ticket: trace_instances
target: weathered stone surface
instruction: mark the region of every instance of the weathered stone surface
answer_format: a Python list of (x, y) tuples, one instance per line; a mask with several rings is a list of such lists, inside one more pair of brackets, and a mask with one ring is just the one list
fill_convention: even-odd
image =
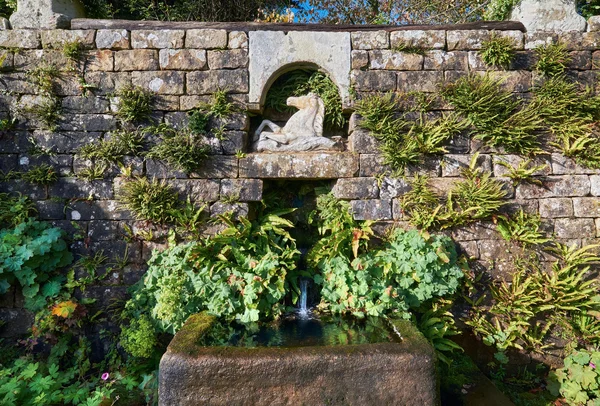
[(115, 63), (115, 71), (153, 71), (159, 69), (158, 51), (154, 50), (149, 50), (138, 49), (134, 50), (128, 50), (118, 51), (114, 53)]
[(93, 30), (45, 30), (41, 32), (41, 40), (43, 48), (57, 48), (61, 49), (65, 43), (69, 43), (78, 42), (82, 45), (87, 48), (93, 47), (96, 32)]
[(360, 69), (366, 68), (369, 62), (369, 56), (368, 51), (364, 50), (353, 50), (351, 53), (351, 68), (359, 70)]
[(47, 198), (47, 193), (45, 188), (40, 186), (28, 184), (20, 180), (8, 180), (4, 181), (0, 181), (0, 193), (23, 194), (21, 195), (26, 196), (33, 200), (43, 200)]
[(499, 234), (496, 229), (496, 225), (492, 223), (482, 222), (478, 222), (471, 225), (462, 227), (452, 230), (451, 236), (454, 240), (459, 241), (484, 240), (500, 239), (501, 238)]
[(73, 156), (71, 155), (62, 154), (58, 155), (43, 155), (37, 156), (19, 155), (19, 169), (22, 171), (28, 170), (39, 165), (48, 165), (54, 168), (59, 176), (72, 176)]
[(501, 87), (506, 90), (511, 92), (515, 92), (522, 93), (530, 91), (532, 84), (532, 73), (528, 71), (512, 71), (506, 72), (495, 71), (490, 73), (490, 77), (501, 80)]
[(468, 69), (469, 67), (470, 56), (471, 52), (467, 53), (466, 51), (458, 51), (448, 52), (441, 50), (434, 50), (426, 53), (424, 59), (424, 70), (456, 70), (463, 71)]
[(85, 131), (97, 132), (114, 130), (117, 126), (117, 120), (114, 116), (106, 114), (64, 114), (62, 118), (59, 122), (59, 129), (62, 131), (76, 132)]
[(153, 48), (157, 49), (172, 48), (182, 48), (184, 44), (184, 38), (185, 32), (182, 30), (136, 30), (131, 32), (131, 42), (132, 48)]
[(131, 72), (89, 72), (85, 74), (86, 82), (94, 87), (96, 95), (108, 95), (113, 93), (117, 90), (128, 85), (131, 85)]
[(14, 55), (14, 65), (15, 69), (25, 71), (33, 69), (42, 63), (51, 64), (62, 70), (65, 70), (69, 68), (68, 60), (60, 50), (49, 50), (39, 49), (37, 50), (28, 50), (19, 52)]
[(235, 155), (236, 153), (245, 151), (246, 149), (248, 138), (248, 133), (245, 131), (226, 131), (224, 134), (224, 139), (220, 141), (222, 153), (226, 155)]
[(199, 315), (190, 318), (171, 343), (160, 364), (159, 392), (161, 405), (196, 405), (209, 403), (215, 405), (290, 405), (311, 404), (386, 405), (390, 404), (433, 406), (439, 402), (435, 371), (435, 356), (432, 348), (409, 321), (394, 321), (396, 328), (403, 337), (402, 343), (381, 343), (364, 345), (346, 346), (320, 346), (281, 348), (275, 347), (260, 347), (249, 350), (245, 348), (201, 347), (193, 345), (211, 325), (212, 320)]
[(248, 49), (248, 37), (246, 33), (242, 31), (229, 31), (228, 48), (231, 49)]
[(351, 73), (352, 80), (355, 90), (369, 92), (383, 92), (396, 90), (397, 75), (396, 72), (384, 71), (361, 71), (353, 70)]
[(546, 218), (551, 218), (572, 217), (574, 213), (572, 200), (569, 198), (550, 198), (548, 199), (541, 199), (539, 202), (539, 213), (541, 217)]
[(85, 199), (89, 198), (98, 199), (111, 199), (113, 196), (113, 191), (112, 182), (100, 180), (90, 181), (85, 181), (75, 178), (59, 178), (57, 182), (53, 184), (49, 187), (49, 191), (50, 197), (54, 197), (64, 199), (70, 199), (74, 198)]
[(477, 242), (481, 260), (492, 260), (496, 261), (501, 260), (505, 260), (511, 256), (510, 251), (510, 243), (503, 240), (481, 240)]
[[(498, 177), (506, 177), (510, 170), (499, 162), (502, 162), (507, 164), (516, 169), (521, 163), (527, 159), (517, 155), (495, 155), (493, 169), (494, 175)], [(537, 156), (533, 160), (532, 158), (528, 168), (545, 165), (545, 167), (535, 172), (532, 176), (543, 176), (552, 174), (552, 168), (550, 156)]]
[(369, 177), (379, 175), (392, 172), (392, 168), (384, 164), (384, 157), (380, 154), (360, 154), (360, 167), (359, 176), (364, 177)]
[(159, 52), (159, 61), (161, 69), (170, 70), (202, 70), (206, 68), (207, 59), (205, 50), (193, 49), (161, 49)]
[(246, 67), (248, 63), (248, 51), (244, 49), (237, 49), (233, 50), (222, 50), (208, 51), (208, 65), (210, 69), (233, 69)]
[(567, 66), (568, 69), (577, 70), (587, 70), (591, 69), (592, 65), (592, 51), (571, 51), (569, 54), (571, 59)]
[(135, 86), (139, 86), (158, 94), (176, 95), (180, 95), (184, 93), (185, 79), (184, 73), (175, 71), (156, 71), (152, 72), (132, 72), (132, 84)]
[(348, 147), (349, 151), (357, 153), (366, 154), (374, 154), (379, 152), (379, 147), (380, 143), (371, 135), (369, 131), (361, 128), (357, 128), (349, 137), (348, 140)]
[(93, 220), (88, 223), (88, 237), (92, 241), (109, 241), (118, 239), (122, 234), (123, 236), (125, 232), (122, 227), (120, 222), (116, 221), (100, 220)]
[(525, 35), (525, 50), (532, 50), (541, 46), (547, 45), (558, 42), (558, 34), (553, 32), (536, 31), (538, 32), (527, 32)]
[(377, 199), (379, 196), (379, 190), (376, 179), (372, 178), (343, 178), (337, 180), (332, 190), (333, 193), (336, 198), (345, 200), (362, 199)]
[(525, 25), (527, 32), (544, 31), (552, 31), (556, 32), (569, 31), (585, 31), (586, 27), (586, 19), (578, 14), (575, 0), (520, 0), (513, 9), (510, 18), (513, 21), (519, 21)]
[(238, 178), (238, 160), (236, 157), (228, 156), (210, 156), (202, 165), (201, 169), (196, 173), (191, 174), (190, 177), (197, 178), (212, 178), (216, 179), (231, 178)]
[(99, 29), (96, 34), (96, 47), (99, 49), (107, 48), (108, 49), (130, 49), (130, 34), (128, 30)]
[(397, 86), (399, 91), (406, 92), (417, 91), (428, 92), (432, 93), (438, 90), (438, 86), (444, 81), (443, 72), (433, 71), (423, 71), (421, 72), (418, 71), (414, 72), (398, 72), (398, 82)]
[[(469, 167), (473, 155), (455, 154), (447, 154), (443, 156), (442, 166), (442, 177), (456, 177), (461, 176), (461, 174), (464, 169)], [(478, 167), (482, 168), (483, 171), (490, 172), (492, 168), (491, 161), (491, 157), (488, 155), (479, 155), (477, 162)]]
[(402, 52), (398, 52), (391, 50), (375, 50), (369, 52), (370, 69), (377, 70), (383, 69), (384, 70), (423, 70), (423, 56), (418, 54), (414, 54)]
[(596, 219), (595, 218), (596, 230), (596, 237), (600, 237), (600, 218)]
[(36, 201), (35, 204), (38, 218), (44, 220), (61, 220), (65, 218), (65, 206), (64, 202), (50, 200)]
[(222, 197), (234, 197), (242, 202), (259, 201), (262, 199), (263, 189), (263, 181), (259, 179), (222, 179), (221, 184), (220, 193)]
[(411, 190), (411, 186), (407, 180), (403, 178), (398, 178), (384, 177), (381, 182), (380, 186), (380, 199), (392, 199), (403, 196), (403, 195)]
[(24, 309), (0, 309), (0, 320), (4, 323), (0, 331), (0, 337), (4, 338), (9, 337), (16, 337), (27, 334), (29, 329), (32, 327), (34, 320), (34, 314)]
[(445, 48), (446, 42), (446, 32), (442, 30), (403, 30), (401, 31), (393, 31), (390, 35), (391, 47), (394, 48), (403, 45), (425, 49), (434, 49), (441, 50)]
[(27, 29), (43, 29), (70, 28), (70, 21), (74, 18), (85, 18), (85, 13), (82, 3), (78, 0), (17, 0), (17, 11), (10, 16), (10, 23), (13, 28), (18, 29), (24, 28)]
[(244, 158), (240, 159), (240, 177), (245, 178), (283, 178), (292, 179), (296, 178), (313, 179), (332, 179), (349, 177), (353, 177), (358, 171), (358, 156), (353, 154), (345, 153), (305, 153), (303, 154), (251, 154)]
[(250, 87), (249, 92), (249, 103), (256, 105), (263, 105), (267, 91), (267, 86), (271, 84), (275, 74), (294, 64), (302, 65), (313, 64), (318, 66), (325, 71), (338, 87), (343, 105), (348, 105), (349, 101), (350, 78), (351, 56), (350, 33), (344, 32), (333, 32), (291, 31), (286, 33), (281, 31), (250, 31), (249, 36), (249, 53), (252, 57), (249, 62)]
[(219, 200), (220, 187), (220, 183), (218, 180), (208, 179), (195, 179), (193, 180), (178, 180), (170, 182), (170, 184), (175, 186), (178, 191), (180, 191), (182, 197), (189, 196), (192, 201), (197, 202), (213, 202)]
[(86, 71), (113, 71), (114, 67), (114, 56), (113, 51), (109, 50), (99, 50), (95, 51), (90, 51), (85, 54), (85, 65)]
[(590, 175), (591, 188), (591, 192), (592, 196), (600, 196), (600, 175), (592, 175), (591, 177)]
[(389, 34), (385, 31), (359, 31), (351, 33), (351, 37), (352, 49), (358, 50), (363, 49), (361, 50), (382, 49), (389, 48)]
[(187, 94), (212, 94), (219, 90), (224, 90), (230, 93), (244, 93), (249, 91), (248, 72), (244, 70), (211, 70), (207, 71), (191, 72), (187, 74)]
[(392, 220), (392, 209), (391, 201), (389, 200), (369, 199), (371, 200), (354, 200), (350, 202), (353, 215), (356, 220)]
[(208, 29), (191, 29), (187, 31), (185, 41), (185, 48), (191, 48), (208, 49), (225, 48), (227, 47), (228, 37), (226, 30)]
[(482, 43), (490, 38), (491, 34), (488, 30), (451, 30), (447, 32), (447, 48), (449, 51), (458, 50), (480, 50)]
[(600, 217), (600, 198), (596, 197), (577, 197), (573, 199), (574, 213), (575, 217)]
[(592, 236), (595, 234), (596, 230), (594, 219), (588, 218), (571, 219), (569, 218), (560, 218), (555, 220), (555, 233), (558, 238), (580, 238), (583, 236)]
[[(180, 97), (176, 95), (156, 95), (153, 100), (154, 104), (154, 108), (157, 110), (173, 112), (179, 112), (180, 108)], [(165, 115), (165, 121), (166, 119), (166, 113)]]
[(110, 106), (109, 102), (106, 98), (98, 97), (70, 96), (62, 98), (61, 100), (64, 113), (73, 114), (81, 114), (85, 113), (90, 114), (102, 114), (110, 112)]
[(579, 165), (572, 159), (564, 156), (558, 153), (554, 153), (551, 157), (552, 161), (552, 168), (553, 174), (557, 175), (586, 174), (597, 174), (599, 170), (587, 168)]
[(34, 49), (40, 47), (40, 36), (39, 31), (33, 30), (27, 30), (15, 29), (13, 30), (0, 30), (0, 47), (5, 48), (17, 48)]
[(210, 206), (210, 213), (211, 217), (215, 217), (230, 212), (234, 214), (234, 218), (244, 217), (248, 217), (249, 211), (249, 207), (248, 203), (233, 203), (217, 202)]

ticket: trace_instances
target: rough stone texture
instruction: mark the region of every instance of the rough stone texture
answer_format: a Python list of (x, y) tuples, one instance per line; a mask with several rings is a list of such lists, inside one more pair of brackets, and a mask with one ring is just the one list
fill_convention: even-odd
[[(506, 176), (509, 172), (508, 168), (500, 164), (499, 162), (503, 162), (510, 165), (511, 167), (516, 168), (524, 161), (527, 159), (517, 155), (495, 155), (494, 160), (493, 171), (495, 176), (500, 177)], [(548, 175), (552, 175), (552, 168), (551, 161), (549, 156), (539, 156), (534, 159), (531, 159), (531, 163), (527, 166), (530, 168), (545, 165), (544, 167), (533, 174), (535, 177)]]
[(223, 405), (250, 405), (349, 404), (353, 405), (382, 404), (392, 404), (432, 406), (438, 403), (433, 349), (410, 322), (395, 322), (404, 340), (400, 343), (384, 343), (349, 346), (322, 346), (285, 348), (273, 347), (261, 347), (250, 349), (230, 347), (197, 347), (190, 343), (197, 342), (211, 322), (193, 317), (178, 333), (161, 359), (159, 383), (160, 405), (195, 405), (200, 404)]
[(594, 220), (589, 218), (574, 219), (566, 218), (555, 219), (555, 231), (557, 238), (564, 238), (568, 239), (573, 238), (580, 238), (585, 235), (591, 236), (595, 234), (596, 230)]
[(570, 177), (554, 176), (550, 176), (542, 179), (543, 185), (529, 184), (522, 184), (517, 187), (516, 195), (518, 199), (541, 199), (553, 197), (586, 196), (590, 190), (590, 182), (588, 176), (578, 175), (574, 175)]
[(212, 70), (208, 71), (192, 72), (187, 74), (187, 94), (211, 94), (219, 90), (224, 90), (231, 93), (244, 93), (248, 92), (248, 74), (242, 70)]
[(226, 30), (206, 29), (190, 29), (192, 30), (187, 30), (185, 40), (185, 47), (188, 48), (211, 49), (227, 47), (228, 35)]
[(397, 52), (390, 50), (378, 50), (369, 52), (370, 69), (377, 70), (383, 69), (386, 70), (422, 70), (423, 66), (423, 56), (421, 55), (401, 52)]
[(369, 200), (354, 200), (350, 202), (352, 211), (355, 219), (358, 220), (371, 220), (375, 221), (382, 220), (392, 220), (392, 205), (390, 200), (379, 200), (371, 199)]
[(71, 19), (85, 17), (84, 9), (82, 3), (78, 0), (17, 0), (17, 11), (10, 16), (10, 24), (15, 29), (43, 29), (70, 28), (70, 23)]
[(574, 213), (573, 207), (573, 203), (572, 199), (568, 198), (550, 198), (548, 199), (541, 199), (539, 202), (539, 213), (542, 218), (553, 218), (568, 217), (572, 217)]
[(421, 72), (398, 72), (398, 82), (397, 86), (398, 90), (404, 92), (419, 91), (432, 93), (436, 91), (440, 83), (443, 82), (443, 72), (426, 71)]
[(428, 30), (424, 31), (420, 30), (404, 30), (402, 31), (394, 31), (390, 33), (390, 38), (391, 48), (394, 48), (403, 45), (427, 49), (436, 49), (441, 50), (445, 48), (446, 42), (446, 32), (441, 30)]
[(102, 29), (97, 31), (96, 36), (96, 47), (100, 49), (104, 48), (113, 49), (130, 49), (130, 35), (129, 31), (125, 30), (118, 30)]
[(544, 31), (556, 32), (569, 31), (586, 31), (586, 19), (577, 13), (576, 0), (521, 0), (512, 11), (510, 19), (514, 21), (519, 21), (525, 25), (527, 32)]
[(229, 49), (248, 49), (248, 37), (246, 33), (242, 31), (233, 31), (229, 33), (228, 46)]
[(573, 203), (574, 213), (575, 217), (600, 217), (600, 198), (596, 197), (577, 197), (573, 199)]
[(372, 49), (382, 49), (389, 48), (389, 34), (385, 31), (359, 31), (357, 32), (352, 32), (351, 35), (352, 48), (355, 49), (369, 50)]
[(325, 71), (339, 88), (341, 98), (344, 105), (349, 104), (349, 97), (350, 81), (348, 75), (351, 65), (351, 53), (350, 34), (342, 32), (290, 32), (286, 33), (278, 31), (250, 31), (249, 36), (249, 53), (252, 57), (249, 63), (250, 86), (249, 93), (249, 103), (262, 106), (266, 96), (266, 90), (276, 78), (274, 74), (292, 65), (304, 66), (314, 64)]
[(208, 51), (208, 65), (210, 69), (233, 69), (246, 67), (248, 63), (248, 51), (244, 49), (236, 49), (234, 50)]
[(131, 31), (131, 44), (132, 48), (153, 48), (157, 49), (172, 48), (182, 48), (184, 44), (184, 38), (185, 32), (182, 30), (162, 30), (158, 31), (142, 30)]
[(235, 197), (241, 202), (258, 201), (262, 200), (263, 188), (263, 181), (258, 179), (225, 179), (221, 181), (220, 196)]
[(352, 80), (354, 87), (357, 91), (363, 91), (368, 92), (379, 91), (383, 92), (396, 90), (397, 76), (395, 72), (381, 71), (358, 71), (354, 70), (351, 74)]
[(158, 94), (176, 95), (180, 95), (184, 93), (185, 77), (182, 72), (168, 71), (157, 71), (155, 72), (133, 72), (132, 77), (132, 84), (135, 86), (139, 86)]
[(26, 30), (14, 29), (12, 30), (0, 30), (0, 47), (7, 48), (15, 48), (34, 49), (40, 47), (40, 36), (39, 31), (31, 30)]
[(147, 71), (158, 70), (159, 68), (158, 52), (154, 50), (124, 50), (115, 52), (114, 56), (115, 58), (115, 71)]
[[(469, 167), (473, 155), (455, 154), (446, 154), (443, 159), (442, 168), (442, 177), (460, 177), (463, 170)], [(487, 155), (480, 155), (477, 160), (477, 166), (488, 172), (492, 171), (491, 158)]]
[(468, 53), (463, 51), (448, 52), (440, 50), (434, 50), (426, 53), (424, 59), (424, 70), (452, 70), (463, 71), (468, 70), (470, 60), (471, 52)]
[(95, 31), (91, 30), (46, 30), (41, 32), (41, 40), (43, 48), (55, 48), (62, 49), (65, 43), (79, 42), (83, 47), (88, 48), (93, 47), (94, 43)]
[(372, 178), (344, 178), (338, 180), (332, 190), (333, 194), (339, 199), (349, 200), (358, 199), (375, 199), (379, 197), (379, 190), (376, 179)]
[(240, 159), (240, 178), (274, 178), (293, 179), (297, 178), (306, 179), (331, 179), (351, 177), (355, 176), (358, 171), (358, 156), (353, 154), (345, 153), (300, 153), (296, 154), (251, 154), (244, 158)]
[(591, 188), (591, 194), (594, 196), (600, 196), (600, 175), (592, 175), (594, 176), (590, 176)]

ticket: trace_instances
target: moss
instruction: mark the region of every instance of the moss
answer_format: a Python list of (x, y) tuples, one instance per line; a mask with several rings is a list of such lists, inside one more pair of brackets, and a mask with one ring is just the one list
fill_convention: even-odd
[(185, 324), (175, 336), (169, 345), (168, 350), (171, 352), (191, 355), (197, 352), (197, 344), (202, 336), (202, 335), (206, 333), (216, 320), (216, 317), (203, 312), (189, 317)]
[(406, 352), (417, 354), (429, 355), (434, 356), (434, 350), (429, 342), (411, 321), (402, 319), (390, 319), (390, 323), (395, 330), (400, 336), (402, 340), (402, 344), (408, 346), (403, 349)]

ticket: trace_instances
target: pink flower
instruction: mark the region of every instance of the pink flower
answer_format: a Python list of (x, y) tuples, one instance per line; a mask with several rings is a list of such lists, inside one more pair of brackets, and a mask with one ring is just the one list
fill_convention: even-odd
[(590, 362), (589, 365), (592, 369), (595, 369), (596, 367), (596, 365), (592, 362)]
[(108, 380), (109, 376), (109, 374), (110, 373), (106, 372), (101, 375), (101, 379), (105, 381)]

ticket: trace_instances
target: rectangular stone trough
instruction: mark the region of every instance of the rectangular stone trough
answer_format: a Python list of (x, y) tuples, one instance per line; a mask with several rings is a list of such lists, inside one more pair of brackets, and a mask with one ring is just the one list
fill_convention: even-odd
[(219, 346), (213, 347), (204, 347), (197, 344), (203, 335), (215, 320), (209, 316), (198, 314), (191, 317), (173, 339), (161, 360), (159, 374), (159, 404), (163, 406), (196, 405), (409, 405), (427, 406), (440, 404), (435, 369), (435, 355), (431, 346), (409, 321), (394, 321), (394, 326), (402, 337), (402, 341), (354, 345), (291, 347), (265, 347), (247, 348)]

